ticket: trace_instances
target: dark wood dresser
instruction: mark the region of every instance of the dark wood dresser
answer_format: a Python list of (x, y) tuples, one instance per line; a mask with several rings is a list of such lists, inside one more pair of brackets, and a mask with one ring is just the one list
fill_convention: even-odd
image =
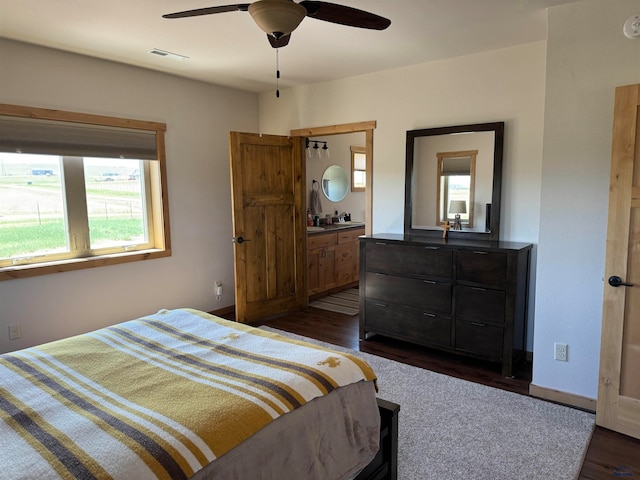
[(512, 376), (515, 363), (524, 357), (526, 349), (526, 332), (531, 244), (499, 241), (443, 239), (397, 234), (378, 234), (360, 238), (360, 341), (366, 340), (369, 333), (375, 333), (426, 346), (499, 363), (505, 376)]

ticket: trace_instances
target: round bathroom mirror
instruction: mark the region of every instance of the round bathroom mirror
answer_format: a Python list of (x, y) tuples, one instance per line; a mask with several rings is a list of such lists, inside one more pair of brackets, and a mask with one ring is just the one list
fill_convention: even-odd
[(322, 178), (322, 190), (327, 199), (333, 202), (338, 202), (344, 199), (348, 192), (349, 186), (349, 179), (343, 168), (337, 165), (331, 165), (324, 171)]

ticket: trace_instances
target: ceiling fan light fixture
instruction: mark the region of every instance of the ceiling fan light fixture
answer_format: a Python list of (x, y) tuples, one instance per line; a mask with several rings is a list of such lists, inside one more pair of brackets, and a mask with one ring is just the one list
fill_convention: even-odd
[(259, 0), (249, 5), (248, 10), (257, 25), (266, 33), (278, 38), (284, 35), (290, 34), (299, 25), (306, 15), (307, 11), (305, 7), (290, 0)]

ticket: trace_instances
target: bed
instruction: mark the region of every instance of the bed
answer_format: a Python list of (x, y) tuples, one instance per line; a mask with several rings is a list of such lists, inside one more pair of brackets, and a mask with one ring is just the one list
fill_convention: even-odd
[(313, 479), (394, 478), (381, 473), (381, 419), (385, 405), (376, 399), (375, 372), (360, 358), (318, 347), (190, 309), (169, 310), (74, 337), (14, 352), (0, 355), (0, 449), (3, 453), (1, 477), (14, 480), (59, 478), (168, 479)]

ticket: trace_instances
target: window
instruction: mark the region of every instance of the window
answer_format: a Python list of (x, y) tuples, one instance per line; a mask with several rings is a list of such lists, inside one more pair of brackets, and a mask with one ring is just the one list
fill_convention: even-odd
[(153, 258), (170, 255), (168, 204), (165, 188), (164, 141), (165, 124), (0, 104), (0, 280)]
[(352, 174), (351, 191), (354, 192), (365, 191), (366, 187), (366, 148), (364, 147), (351, 146)]

